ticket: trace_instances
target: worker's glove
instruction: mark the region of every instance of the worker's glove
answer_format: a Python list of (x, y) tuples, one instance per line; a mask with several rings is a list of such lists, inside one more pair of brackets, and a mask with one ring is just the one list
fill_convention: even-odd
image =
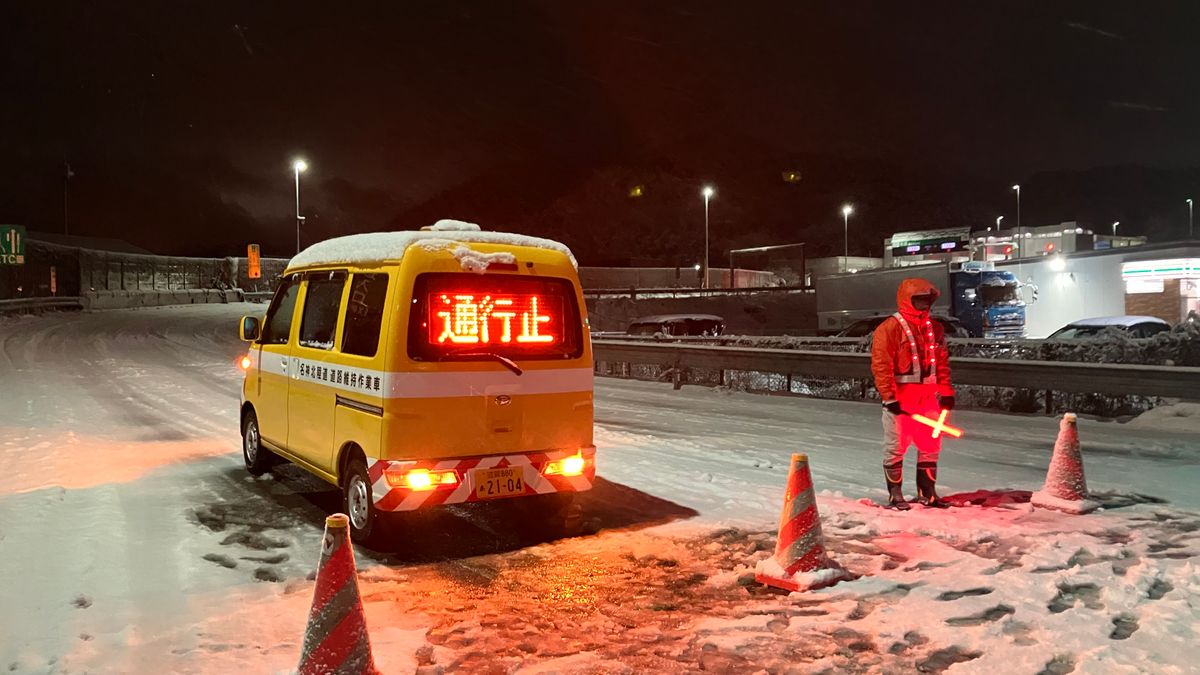
[(886, 410), (894, 415), (899, 415), (906, 414), (904, 410), (901, 407), (899, 401), (890, 401), (892, 402), (883, 403), (883, 406)]
[(953, 410), (956, 404), (955, 395), (944, 395), (940, 397), (940, 404), (942, 409), (949, 410)]

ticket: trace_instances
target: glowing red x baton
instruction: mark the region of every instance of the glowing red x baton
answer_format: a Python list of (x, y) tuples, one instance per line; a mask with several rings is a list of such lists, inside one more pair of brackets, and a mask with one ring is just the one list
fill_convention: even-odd
[(964, 433), (961, 429), (951, 426), (945, 423), (949, 410), (944, 409), (940, 411), (938, 419), (934, 420), (914, 412), (909, 416), (916, 421), (933, 428), (932, 438), (937, 438), (944, 431), (948, 434), (956, 438), (960, 438)]

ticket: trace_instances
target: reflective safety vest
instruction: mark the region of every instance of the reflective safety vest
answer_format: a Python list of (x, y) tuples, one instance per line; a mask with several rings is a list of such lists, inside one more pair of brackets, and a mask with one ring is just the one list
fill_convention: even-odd
[(926, 318), (927, 350), (929, 357), (929, 370), (930, 374), (926, 377), (922, 377), (922, 366), (913, 332), (908, 322), (900, 313), (896, 312), (892, 315), (898, 320), (904, 332), (911, 350), (912, 371), (908, 373), (895, 373), (895, 381), (899, 384), (937, 384), (936, 346), (934, 340), (931, 320)]

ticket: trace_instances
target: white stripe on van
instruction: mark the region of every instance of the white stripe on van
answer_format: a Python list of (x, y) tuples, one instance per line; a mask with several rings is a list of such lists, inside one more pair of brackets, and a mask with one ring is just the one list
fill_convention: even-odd
[(551, 394), (592, 391), (594, 371), (590, 368), (561, 368), (526, 370), (519, 376), (507, 370), (432, 372), (392, 372), (352, 367), (318, 360), (290, 357), (263, 351), (261, 362), (262, 371), (375, 398), (401, 399), (414, 398), (438, 398), (507, 395)]
[(550, 394), (589, 391), (593, 388), (593, 371), (590, 367), (564, 369), (526, 370), (519, 376), (509, 371), (429, 372), (393, 372), (387, 374), (388, 387), (386, 398), (431, 398), (483, 396), (487, 395)]

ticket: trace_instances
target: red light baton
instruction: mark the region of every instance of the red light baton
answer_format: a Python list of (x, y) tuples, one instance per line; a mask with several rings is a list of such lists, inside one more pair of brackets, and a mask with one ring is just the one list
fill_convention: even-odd
[(910, 417), (916, 421), (932, 428), (933, 430), (932, 437), (937, 438), (943, 431), (948, 434), (956, 438), (961, 438), (964, 432), (960, 429), (944, 423), (950, 411), (942, 408), (937, 421), (916, 413), (911, 413)]

